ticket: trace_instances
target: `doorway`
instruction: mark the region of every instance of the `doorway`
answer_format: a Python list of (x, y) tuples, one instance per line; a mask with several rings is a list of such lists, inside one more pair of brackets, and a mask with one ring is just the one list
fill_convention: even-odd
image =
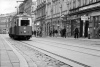
[(84, 36), (84, 37), (88, 37), (88, 33), (89, 21), (86, 21), (85, 23), (85, 27), (84, 31), (85, 29)]
[[(84, 27), (85, 26), (83, 30), (83, 21), (81, 19), (80, 24), (80, 37), (86, 37), (88, 37), (88, 33), (89, 21), (87, 21), (89, 20), (85, 21)], [(84, 34), (84, 36), (83, 36), (83, 32)], [(84, 29), (84, 32), (83, 31)]]

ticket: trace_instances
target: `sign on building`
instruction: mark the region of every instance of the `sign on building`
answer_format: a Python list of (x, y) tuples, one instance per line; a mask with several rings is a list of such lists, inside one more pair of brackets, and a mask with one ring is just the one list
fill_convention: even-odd
[(85, 16), (81, 16), (81, 20), (85, 21), (90, 19), (88, 18), (90, 17), (83, 15)]

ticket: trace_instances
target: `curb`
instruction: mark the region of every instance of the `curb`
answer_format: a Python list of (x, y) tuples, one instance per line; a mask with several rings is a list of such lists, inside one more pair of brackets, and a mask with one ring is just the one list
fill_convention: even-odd
[(18, 58), (20, 62), (20, 67), (28, 67), (27, 61), (25, 59), (19, 52), (16, 52), (18, 51), (14, 49), (8, 41), (7, 41), (1, 36), (4, 41), (10, 46)]

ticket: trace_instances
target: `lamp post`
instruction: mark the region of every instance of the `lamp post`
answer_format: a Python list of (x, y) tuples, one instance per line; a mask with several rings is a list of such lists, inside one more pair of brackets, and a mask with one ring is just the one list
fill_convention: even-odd
[(61, 21), (57, 24), (59, 25), (58, 28), (58, 36), (60, 36), (60, 30), (62, 26), (62, 0), (59, 0), (60, 8), (59, 6), (60, 10), (60, 20), (58, 21)]
[(62, 27), (62, 5), (61, 1), (63, 0), (59, 0), (60, 6), (60, 21)]
[(53, 15), (53, 1), (51, 0), (51, 24), (50, 25), (51, 27), (50, 32), (52, 30), (53, 32), (53, 21), (52, 23)]

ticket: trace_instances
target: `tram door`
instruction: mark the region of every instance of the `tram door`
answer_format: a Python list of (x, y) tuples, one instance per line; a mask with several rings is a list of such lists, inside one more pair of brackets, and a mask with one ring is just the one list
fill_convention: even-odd
[(89, 21), (85, 21), (84, 34), (84, 36), (83, 35), (83, 21), (81, 19), (80, 26), (80, 37), (87, 37), (88, 37), (88, 33)]

